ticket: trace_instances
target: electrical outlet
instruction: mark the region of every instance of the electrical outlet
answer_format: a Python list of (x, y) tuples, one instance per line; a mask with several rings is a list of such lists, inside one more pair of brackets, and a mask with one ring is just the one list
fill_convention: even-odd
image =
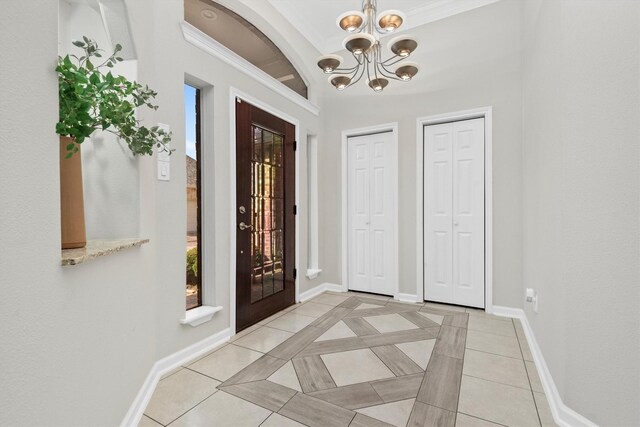
[(538, 311), (538, 299), (537, 292), (532, 288), (527, 288), (526, 291), (526, 302), (531, 303), (532, 305), (533, 310), (536, 314)]

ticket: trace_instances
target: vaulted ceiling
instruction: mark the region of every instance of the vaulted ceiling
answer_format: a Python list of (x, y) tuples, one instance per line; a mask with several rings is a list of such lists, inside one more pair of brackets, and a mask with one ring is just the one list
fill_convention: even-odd
[[(319, 52), (326, 53), (342, 50), (342, 41), (346, 34), (336, 26), (336, 19), (341, 13), (351, 10), (361, 10), (362, 0), (266, 0), (302, 34)], [(406, 22), (401, 31), (407, 31), (421, 25), (493, 3), (500, 0), (378, 0), (378, 11), (390, 9), (397, 9), (403, 11), (407, 16)]]
[[(185, 20), (298, 93), (303, 94), (307, 89), (300, 74), (304, 74), (307, 84), (317, 82), (322, 89), (331, 90), (325, 75), (316, 67), (316, 59), (321, 54), (338, 53), (351, 63), (353, 59), (343, 51), (342, 41), (347, 34), (336, 25), (336, 17), (345, 11), (361, 9), (361, 0), (185, 0)], [(496, 20), (493, 14), (510, 14), (510, 8), (500, 8), (498, 0), (378, 0), (378, 11), (397, 8), (406, 14), (406, 21), (398, 33), (416, 35), (420, 44), (412, 59), (420, 64), (421, 70), (416, 79), (423, 82), (421, 91), (435, 91), (460, 81), (480, 78), (488, 61), (517, 54), (519, 37), (504, 37), (512, 31), (491, 24)], [(244, 25), (248, 32), (226, 25), (224, 7), (250, 21)], [(397, 84), (390, 94), (414, 93), (415, 85)], [(366, 85), (350, 88), (352, 94), (369, 94), (370, 90)], [(394, 35), (380, 39), (385, 47), (388, 38)], [(518, 26), (517, 22), (505, 21), (511, 26)], [(444, 19), (456, 15), (454, 20)]]

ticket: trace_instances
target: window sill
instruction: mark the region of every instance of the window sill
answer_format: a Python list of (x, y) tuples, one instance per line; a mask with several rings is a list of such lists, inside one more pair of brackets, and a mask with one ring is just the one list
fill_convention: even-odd
[(322, 271), (321, 269), (308, 269), (306, 273), (306, 277), (311, 280), (317, 278), (318, 276)]
[(149, 239), (135, 238), (131, 239), (126, 239), (108, 240), (104, 239), (87, 241), (86, 247), (75, 249), (63, 249), (61, 255), (61, 266), (68, 266), (77, 265), (98, 257), (107, 256), (128, 248), (137, 247), (149, 242)]
[(213, 318), (214, 314), (223, 309), (223, 307), (221, 306), (214, 307), (210, 306), (201, 306), (196, 308), (186, 311), (185, 318), (180, 320), (180, 323), (184, 325), (189, 325), (193, 327), (200, 325), (209, 321)]

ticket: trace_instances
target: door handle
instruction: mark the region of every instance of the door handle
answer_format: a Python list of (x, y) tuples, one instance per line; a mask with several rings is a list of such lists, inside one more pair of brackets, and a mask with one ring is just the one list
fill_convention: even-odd
[(459, 224), (457, 221), (453, 223), (455, 225), (453, 226), (458, 226)]
[(253, 227), (252, 225), (248, 225), (243, 222), (240, 222), (238, 226), (238, 228), (242, 231), (246, 230), (247, 229), (252, 229)]

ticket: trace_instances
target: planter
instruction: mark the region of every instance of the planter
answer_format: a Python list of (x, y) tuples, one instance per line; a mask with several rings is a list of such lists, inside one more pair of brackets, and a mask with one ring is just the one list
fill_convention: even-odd
[(69, 137), (60, 136), (60, 184), (61, 206), (61, 235), (62, 249), (82, 248), (86, 246), (86, 235), (84, 211), (81, 153), (80, 150), (70, 158), (66, 159), (67, 152), (66, 146), (74, 140)]

